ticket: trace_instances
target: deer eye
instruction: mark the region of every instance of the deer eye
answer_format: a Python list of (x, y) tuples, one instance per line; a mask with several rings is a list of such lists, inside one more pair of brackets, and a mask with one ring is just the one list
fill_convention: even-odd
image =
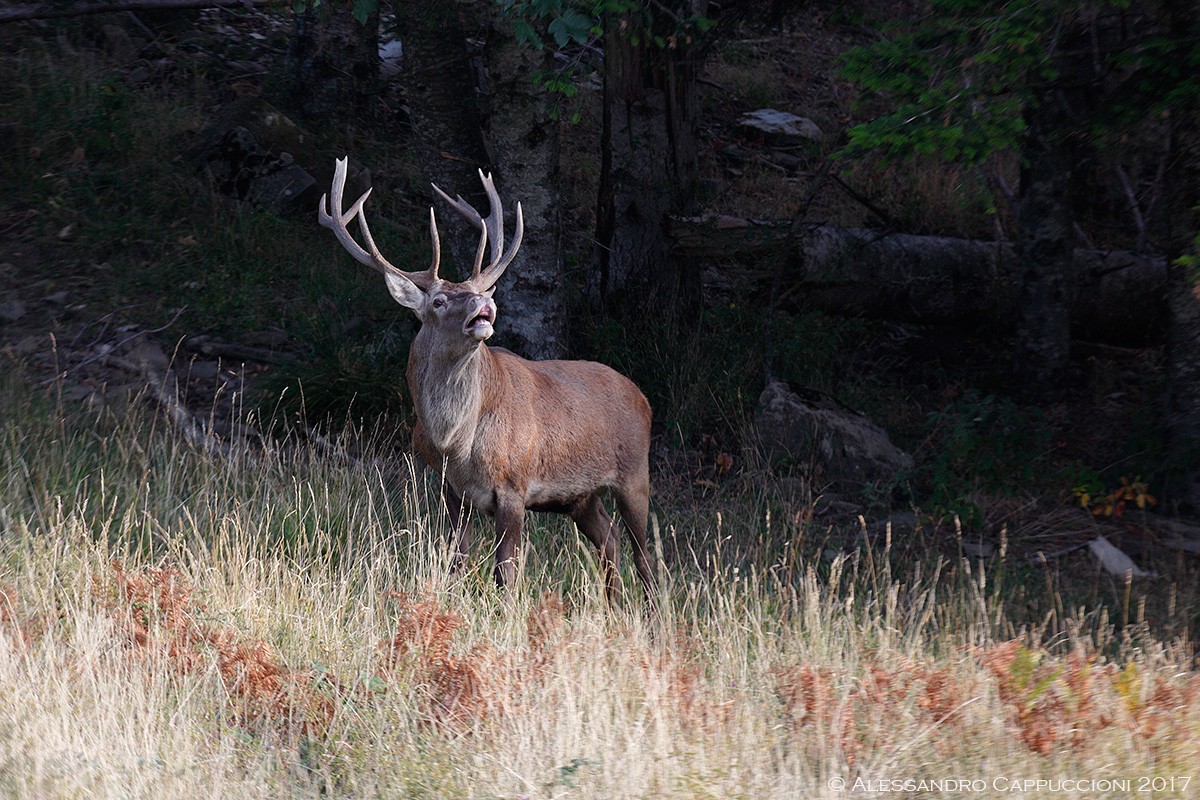
[(437, 297), (432, 301), (432, 305), (434, 309), (439, 309), (445, 306), (446, 300), (441, 297)]

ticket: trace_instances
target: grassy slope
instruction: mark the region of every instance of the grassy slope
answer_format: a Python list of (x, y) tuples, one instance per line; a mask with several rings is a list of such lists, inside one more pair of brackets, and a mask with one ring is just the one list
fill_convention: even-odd
[[(486, 552), (466, 578), (452, 582), (444, 572), (444, 522), (428, 510), (429, 487), (390, 460), (339, 461), (288, 443), (219, 460), (187, 444), (175, 431), (135, 413), (119, 423), (67, 408), (11, 379), (2, 391), (0, 518), (0, 784), (8, 797), (295, 797), (331, 792), (343, 797), (834, 797), (829, 780), (964, 779), (991, 781), (1186, 775), (1200, 760), (1200, 678), (1182, 668), (1190, 648), (1157, 640), (1135, 626), (1120, 640), (1102, 618), (1073, 615), (1052, 650), (994, 637), (1015, 627), (995, 586), (1004, 576), (944, 568), (900, 579), (887, 549), (819, 568), (820, 558), (748, 574), (712, 558), (704, 567), (678, 562), (665, 571), (661, 617), (651, 621), (633, 602), (608, 610), (599, 595), (593, 561), (575, 534), (537, 519), (521, 586), (502, 599), (489, 584)], [(1193, 796), (1180, 782), (1165, 797)]]
[[(430, 489), (377, 437), (367, 437), (365, 458), (349, 463), (287, 443), (218, 460), (195, 450), (164, 422), (140, 411), (116, 420), (65, 404), (7, 360), (0, 391), (0, 790), (16, 797), (159, 796), (698, 797), (832, 797), (828, 779), (1170, 778), (1196, 763), (1200, 726), (1187, 630), (1195, 623), (1196, 581), (1124, 591), (1117, 581), (1032, 567), (1018, 558), (938, 563), (938, 541), (925, 534), (860, 550), (808, 521), (810, 506), (785, 514), (754, 473), (699, 491), (688, 469), (655, 478), (661, 541), (668, 557), (662, 619), (650, 624), (634, 605), (610, 612), (598, 598), (594, 561), (569, 525), (544, 518), (533, 522), (522, 587), (505, 599), (491, 588), (486, 552), (462, 582), (444, 577), (444, 521), (430, 510)], [(0, 55), (8, 151), (0, 164), (6, 252), (45, 295), (63, 288), (90, 306), (46, 324), (66, 341), (89, 314), (109, 313), (157, 327), (187, 306), (171, 331), (231, 333), (279, 325), (307, 348), (310, 391), (348, 373), (356, 387), (393, 378), (353, 372), (379, 361), (377, 337), (334, 336), (347, 307), (369, 317), (368, 332), (396, 316), (377, 285), (328, 266), (339, 251), (319, 230), (217, 201), (161, 153), (176, 151), (216, 98), (180, 53), (169, 79), (134, 88), (119, 70), (73, 62), (49, 42), (30, 38)], [(752, 329), (736, 309), (707, 316), (704, 340), (660, 338), (659, 330), (591, 337), (599, 355), (637, 376), (667, 409), (663, 427), (692, 442), (705, 430), (741, 429), (759, 377), (730, 332)], [(839, 368), (864, 333), (806, 317), (794, 327), (797, 381), (842, 376), (838, 388), (901, 407), (892, 390)], [(981, 475), (977, 432), (931, 439), (935, 482)], [(943, 425), (1027, 429), (1022, 408), (972, 399)], [(1042, 446), (1001, 441), (984, 466), (1010, 482), (1014, 464)], [(380, 191), (380, 220), (401, 219), (393, 193)], [(390, 174), (382, 142), (363, 141), (381, 174)], [(1146, 616), (1137, 611), (1142, 591), (1151, 592)], [(667, 342), (649, 358), (645, 342)], [(1174, 797), (1196, 793), (1177, 781)]]

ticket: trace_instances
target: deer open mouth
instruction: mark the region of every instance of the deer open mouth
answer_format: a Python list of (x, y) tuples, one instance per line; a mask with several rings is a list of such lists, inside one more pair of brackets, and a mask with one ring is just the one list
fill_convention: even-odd
[(464, 333), (481, 342), (490, 337), (494, 331), (495, 313), (494, 307), (490, 303), (484, 305), (479, 312), (469, 319), (464, 327)]

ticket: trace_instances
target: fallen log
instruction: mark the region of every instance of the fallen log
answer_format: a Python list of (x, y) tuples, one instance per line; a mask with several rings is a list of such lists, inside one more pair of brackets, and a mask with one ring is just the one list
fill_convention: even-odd
[(60, 0), (44, 0), (39, 2), (8, 4), (0, 10), (0, 23), (28, 20), (61, 18), (127, 11), (147, 11), (186, 10), (225, 7), (236, 7), (249, 8), (266, 6), (274, 0)]
[[(672, 218), (670, 228), (674, 256), (700, 262), (705, 297), (723, 303), (756, 288), (802, 299), (806, 305), (834, 313), (896, 320), (977, 325), (1010, 324), (1015, 317), (1020, 288), (1020, 263), (1013, 243), (912, 235), (826, 225), (806, 225), (794, 231), (789, 221), (712, 218)], [(1075, 250), (1075, 291), (1070, 304), (1076, 334), (1105, 341), (1144, 342), (1160, 337), (1165, 325), (1166, 262), (1162, 256), (1126, 252), (1079, 249)]]

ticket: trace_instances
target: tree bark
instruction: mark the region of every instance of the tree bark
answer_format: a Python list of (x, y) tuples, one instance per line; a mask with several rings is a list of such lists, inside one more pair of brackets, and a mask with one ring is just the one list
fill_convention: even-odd
[[(1171, 161), (1167, 186), (1166, 245), (1169, 268), (1168, 288), (1169, 328), (1167, 351), (1168, 389), (1166, 407), (1168, 462), (1172, 472), (1168, 487), (1169, 496), (1176, 506), (1192, 512), (1200, 510), (1200, 275), (1194, 266), (1189, 266), (1184, 257), (1200, 257), (1197, 241), (1200, 231), (1200, 118), (1195, 107), (1179, 104), (1171, 110)], [(1194, 46), (1200, 35), (1200, 11), (1192, 0), (1171, 0), (1167, 4), (1171, 39), (1185, 47)]]
[(523, 205), (525, 233), (521, 250), (500, 281), (498, 293), (505, 311), (498, 319), (501, 342), (533, 359), (563, 358), (567, 353), (566, 294), (562, 268), (558, 122), (551, 119), (545, 89), (532, 78), (538, 72), (552, 69), (552, 55), (517, 42), (512, 26), (494, 3), (485, 12), (488, 23), (484, 51), (487, 84), (484, 88), (485, 140), (494, 167), (504, 180), (504, 195), (509, 201), (510, 220), (517, 200)]
[(1020, 295), (1017, 312), (1014, 378), (1036, 393), (1048, 387), (1062, 385), (1052, 379), (1062, 373), (1068, 363), (1070, 348), (1070, 308), (1074, 287), (1070, 282), (1074, 237), (1074, 220), (1067, 199), (1071, 154), (1059, 145), (1064, 133), (1055, 100), (1045, 96), (1026, 112), (1028, 127), (1025, 139), (1018, 214), (1019, 234), (1018, 249), (1021, 265)]
[[(510, 26), (493, 3), (482, 0), (472, 3), (398, 3), (397, 11), (406, 46), (406, 89), (425, 176), (452, 196), (459, 193), (486, 216), (488, 206), (476, 170), (494, 169), (497, 187), (506, 207), (507, 235), (512, 236), (516, 201), (522, 202), (526, 232), (520, 253), (504, 274), (498, 288), (497, 342), (529, 358), (558, 358), (566, 355), (566, 295), (561, 265), (557, 125), (550, 119), (543, 91), (533, 81), (534, 73), (546, 68), (545, 55), (517, 43)], [(438, 207), (444, 241), (461, 275), (472, 265), (479, 239), (477, 230)], [(469, 41), (483, 41), (482, 48), (469, 45)], [(453, 270), (445, 270), (442, 276), (453, 279)]]
[[(453, 196), (458, 193), (486, 215), (486, 200), (476, 171), (488, 165), (480, 132), (482, 123), (476, 98), (476, 66), (468, 49), (458, 3), (423, 3), (410, 1), (395, 3), (397, 21), (405, 46), (403, 81), (420, 160), (425, 177)], [(448, 251), (450, 264), (444, 266), (440, 274), (447, 279), (467, 278), (478, 243), (478, 232), (444, 207), (434, 204), (438, 217), (444, 252)]]
[[(682, 271), (670, 258), (665, 224), (668, 213), (690, 214), (694, 202), (697, 167), (697, 101), (698, 47), (678, 40), (673, 47), (655, 47), (648, 31), (638, 29), (638, 13), (605, 15), (605, 54), (600, 186), (598, 199), (595, 266), (587, 290), (593, 297), (609, 303), (645, 299), (648, 293), (656, 293), (669, 302), (697, 286), (694, 273)], [(703, 9), (687, 9), (687, 13), (700, 13)]]

